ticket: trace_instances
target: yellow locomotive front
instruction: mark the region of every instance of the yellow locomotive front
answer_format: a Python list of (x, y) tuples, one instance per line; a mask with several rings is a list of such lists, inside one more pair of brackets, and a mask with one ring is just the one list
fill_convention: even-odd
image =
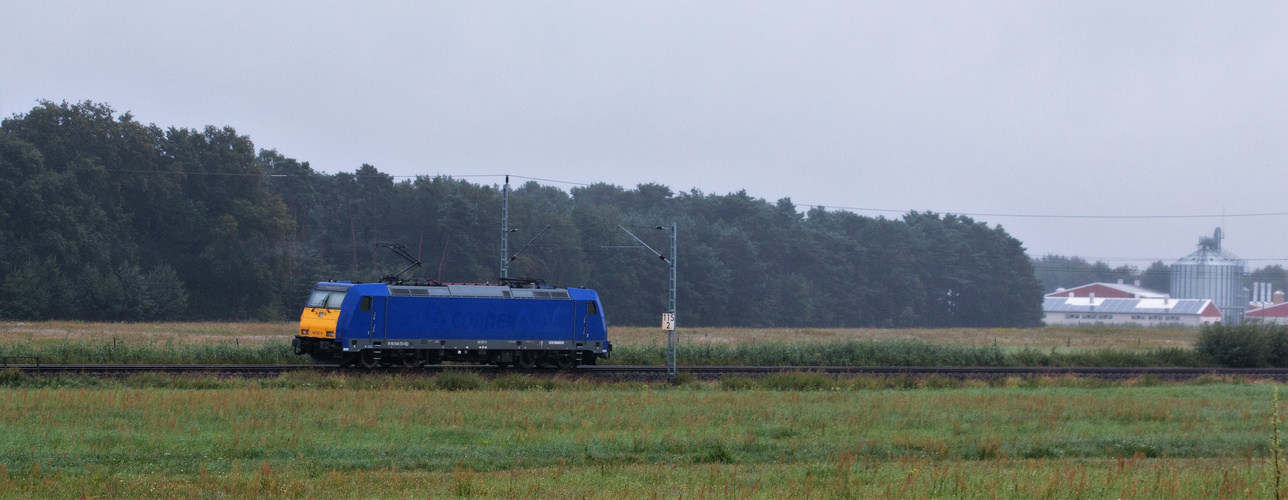
[(341, 305), (348, 290), (349, 285), (331, 284), (317, 284), (307, 302), (300, 319), (299, 336), (304, 338), (327, 339), (334, 339), (340, 314)]

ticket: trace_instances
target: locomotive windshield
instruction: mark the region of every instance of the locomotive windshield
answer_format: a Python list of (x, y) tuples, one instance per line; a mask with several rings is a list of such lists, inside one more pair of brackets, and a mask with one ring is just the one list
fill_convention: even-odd
[(348, 289), (347, 287), (328, 285), (317, 285), (309, 298), (306, 307), (312, 308), (339, 309)]

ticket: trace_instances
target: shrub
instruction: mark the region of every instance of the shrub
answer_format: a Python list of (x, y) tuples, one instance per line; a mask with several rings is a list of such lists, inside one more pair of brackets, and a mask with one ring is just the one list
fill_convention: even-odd
[(1288, 327), (1281, 325), (1245, 324), (1235, 325), (1212, 325), (1204, 327), (1196, 344), (1198, 353), (1223, 366), (1240, 368), (1273, 367), (1288, 367)]
[(23, 373), (17, 368), (7, 368), (9, 369), (0, 370), (0, 386), (7, 387), (22, 387), (30, 378)]

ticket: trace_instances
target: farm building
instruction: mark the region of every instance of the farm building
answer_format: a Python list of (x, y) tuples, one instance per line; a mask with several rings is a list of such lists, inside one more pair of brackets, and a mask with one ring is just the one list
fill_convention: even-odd
[(1061, 297), (1047, 296), (1044, 300), (1044, 320), (1047, 325), (1127, 325), (1154, 326), (1175, 325), (1192, 327), (1221, 322), (1221, 312), (1210, 299), (1172, 299), (1168, 296), (1140, 298), (1110, 298), (1095, 296), (1079, 297), (1065, 296)]
[(1098, 282), (1067, 289), (1061, 288), (1052, 293), (1046, 295), (1046, 297), (1087, 297), (1116, 298), (1163, 298), (1165, 294), (1146, 289), (1139, 286), (1139, 280), (1133, 284), (1124, 284), (1122, 279), (1115, 283), (1108, 283)]
[(1279, 303), (1251, 308), (1245, 314), (1245, 320), (1249, 322), (1280, 324), (1288, 324), (1288, 303)]

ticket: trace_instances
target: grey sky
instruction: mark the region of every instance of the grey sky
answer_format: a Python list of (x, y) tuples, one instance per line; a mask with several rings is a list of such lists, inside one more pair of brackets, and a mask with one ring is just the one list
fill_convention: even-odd
[[(581, 182), (608, 182), (630, 187), (645, 181), (721, 194), (745, 188), (753, 196), (835, 206), (1011, 214), (1153, 215), (1288, 212), (1288, 2), (692, 2), (172, 2), (2, 2), (0, 10), (0, 115), (25, 112), (39, 99), (106, 102), (145, 121), (167, 126), (231, 125), (257, 143), (332, 173), (370, 163), (391, 174), (513, 174)], [(1149, 259), (1179, 259), (1221, 219), (1081, 220), (978, 217), (1002, 225), (1036, 255), (1051, 252), (1146, 265)], [(1288, 259), (1288, 216), (1226, 219), (1226, 248), (1248, 259)]]

